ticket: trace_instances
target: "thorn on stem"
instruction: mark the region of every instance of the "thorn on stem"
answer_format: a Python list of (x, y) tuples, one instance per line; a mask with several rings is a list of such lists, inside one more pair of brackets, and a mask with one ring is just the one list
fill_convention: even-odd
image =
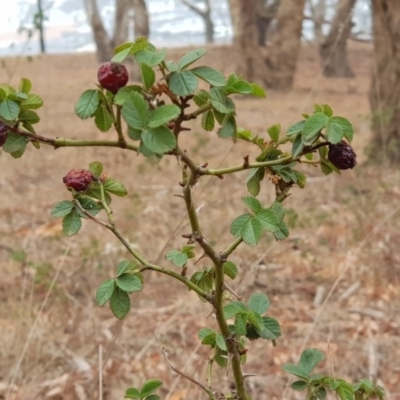
[(249, 167), (249, 155), (245, 155), (243, 158), (244, 160), (243, 164), (243, 168), (245, 168), (245, 169)]

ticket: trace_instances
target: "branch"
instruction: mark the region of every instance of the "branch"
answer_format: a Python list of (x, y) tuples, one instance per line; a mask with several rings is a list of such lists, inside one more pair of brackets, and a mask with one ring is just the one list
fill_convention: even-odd
[[(186, 0), (181, 0), (181, 2), (194, 12), (201, 16), (202, 18), (206, 18), (205, 17), (209, 11), (210, 10), (206, 10), (204, 11), (190, 2)], [(207, 1), (206, 4), (208, 3)]]

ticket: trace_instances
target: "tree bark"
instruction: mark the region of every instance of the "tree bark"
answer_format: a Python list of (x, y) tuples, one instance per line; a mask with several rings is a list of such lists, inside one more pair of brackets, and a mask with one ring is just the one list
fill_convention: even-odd
[(134, 34), (135, 38), (140, 36), (149, 37), (149, 18), (145, 0), (133, 0), (134, 14)]
[(301, 45), (301, 35), (305, 0), (282, 0), (277, 15), (277, 30), (273, 38), (266, 60), (267, 71), (265, 77), (265, 81), (268, 87), (278, 90), (290, 90), (293, 84), (299, 52)]
[(369, 98), (372, 114), (372, 126), (373, 134), (369, 154), (370, 160), (377, 162), (387, 161), (393, 165), (398, 166), (400, 159), (400, 44), (400, 2), (396, 0), (372, 0), (373, 22), (374, 66)]
[(37, 17), (37, 28), (39, 32), (39, 36), (40, 50), (42, 54), (46, 53), (45, 39), (44, 36), (44, 20), (45, 18), (43, 10), (42, 0), (37, 0), (37, 3), (38, 11), (36, 15)]
[(129, 21), (128, 17), (129, 13), (129, 9), (132, 4), (130, 4), (129, 0), (116, 0), (116, 6), (114, 22), (114, 31), (111, 45), (114, 48), (124, 43), (128, 39), (129, 33)]
[(267, 35), (268, 29), (271, 23), (276, 17), (280, 2), (280, 0), (275, 0), (271, 3), (267, 4), (259, 0), (256, 3), (256, 16), (258, 36), (258, 46), (266, 46)]
[(214, 43), (214, 24), (211, 17), (211, 9), (210, 0), (204, 0), (205, 6), (206, 6), (204, 10), (198, 7), (189, 1), (187, 0), (181, 0), (183, 4), (184, 4), (190, 9), (197, 14), (202, 18), (205, 26), (205, 29), (206, 43)]
[(312, 20), (314, 24), (314, 34), (316, 43), (319, 45), (323, 42), (324, 38), (323, 29), (323, 25), (325, 20), (326, 10), (326, 0), (318, 0), (314, 6), (313, 0), (309, 0), (309, 3), (311, 12)]
[(352, 26), (351, 16), (356, 0), (339, 0), (335, 16), (331, 24), (331, 28), (329, 33), (323, 41), (320, 47), (320, 52), (323, 68), (323, 74), (328, 77), (353, 77), (354, 75), (353, 71), (348, 61), (347, 50), (347, 42)]

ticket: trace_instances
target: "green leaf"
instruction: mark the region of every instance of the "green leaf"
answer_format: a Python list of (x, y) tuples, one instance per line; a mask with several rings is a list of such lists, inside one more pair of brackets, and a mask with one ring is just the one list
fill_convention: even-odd
[(308, 382), (301, 380), (300, 381), (296, 381), (292, 383), (291, 388), (294, 390), (298, 391), (302, 391), (308, 387)]
[(204, 340), (203, 339), (211, 334), (216, 334), (216, 333), (213, 329), (207, 328), (201, 328), (198, 332), (198, 336), (200, 340)]
[(330, 121), (336, 123), (340, 125), (344, 134), (344, 137), (350, 142), (352, 141), (354, 133), (354, 129), (351, 123), (346, 119), (342, 117), (336, 116), (337, 117), (332, 117), (331, 116)]
[(296, 365), (292, 364), (286, 364), (282, 366), (283, 371), (284, 371), (291, 374), (296, 376), (305, 380), (308, 380), (308, 375), (306, 371), (305, 371), (300, 367)]
[(118, 181), (114, 179), (110, 178), (107, 178), (103, 184), (104, 190), (115, 195), (122, 197), (126, 196), (128, 193), (124, 185)]
[(137, 37), (134, 42), (129, 42), (118, 46), (114, 49), (114, 53), (115, 55), (111, 60), (111, 61), (116, 62), (121, 62), (125, 60), (129, 55), (133, 55), (140, 51), (145, 49), (148, 48), (149, 44), (146, 37)]
[(280, 230), (280, 222), (273, 210), (269, 209), (264, 209), (257, 212), (256, 216), (260, 222), (263, 228), (264, 229), (269, 232), (276, 232)]
[(217, 348), (215, 353), (214, 355), (214, 359), (215, 361), (220, 367), (225, 368), (227, 367), (228, 363), (228, 358), (229, 360), (228, 353), (218, 348)]
[[(83, 197), (78, 200), (81, 206), (81, 207), (93, 216), (97, 215), (103, 208), (103, 206), (97, 202), (90, 198), (84, 197)], [(81, 218), (88, 218), (79, 208), (78, 206), (75, 206), (75, 208)]]
[(224, 119), (222, 124), (220, 128), (217, 133), (219, 137), (224, 138), (228, 138), (233, 137), (234, 141), (236, 141), (236, 136), (237, 130), (235, 117), (232, 115), (227, 115)]
[(302, 120), (294, 124), (289, 127), (286, 134), (287, 136), (291, 136), (302, 132), (306, 123), (306, 120)]
[(94, 115), (98, 107), (99, 103), (99, 97), (98, 90), (87, 90), (83, 92), (75, 106), (75, 112), (77, 116), (84, 120)]
[(202, 128), (207, 131), (211, 131), (214, 129), (215, 125), (215, 120), (213, 112), (211, 110), (207, 110), (209, 111), (203, 112), (201, 120)]
[(98, 306), (102, 306), (109, 301), (113, 293), (115, 287), (115, 283), (114, 279), (104, 281), (97, 289), (96, 294), (96, 303)]
[(62, 225), (63, 231), (66, 236), (70, 237), (78, 233), (81, 228), (82, 224), (81, 218), (80, 217), (78, 213), (74, 208), (71, 212), (63, 217)]
[(122, 115), (127, 124), (131, 127), (137, 129), (145, 127), (147, 123), (149, 111), (149, 106), (142, 95), (137, 92), (133, 92), (126, 98), (122, 108)]
[(35, 112), (31, 110), (24, 110), (20, 112), (18, 116), (18, 120), (22, 122), (26, 122), (30, 124), (35, 124), (39, 122), (41, 120), (40, 119), (39, 115)]
[(318, 137), (320, 132), (325, 126), (329, 118), (321, 112), (317, 112), (312, 115), (307, 119), (302, 132), (302, 138), (304, 145), (311, 145)]
[(114, 121), (112, 116), (105, 105), (101, 104), (97, 109), (94, 115), (95, 115), (95, 123), (98, 129), (102, 132), (106, 132), (110, 130)]
[(274, 213), (279, 220), (283, 220), (283, 219), (285, 216), (285, 212), (284, 208), (282, 204), (278, 202), (274, 202), (271, 206), (270, 208)]
[(142, 288), (142, 284), (139, 278), (135, 275), (129, 273), (125, 273), (117, 277), (116, 282), (117, 285), (120, 289), (129, 293), (134, 292), (140, 291)]
[(326, 128), (326, 132), (328, 141), (332, 144), (336, 144), (340, 142), (343, 138), (344, 134), (342, 127), (340, 124), (331, 119), (327, 121)]
[(112, 62), (116, 62), (120, 63), (124, 61), (130, 54), (131, 47), (127, 47), (122, 50), (117, 52), (111, 59)]
[(188, 255), (185, 253), (180, 252), (182, 251), (176, 250), (172, 250), (167, 253), (166, 257), (165, 257), (167, 261), (169, 261), (173, 262), (174, 265), (178, 267), (184, 267), (186, 264), (188, 260)]
[(274, 340), (280, 337), (281, 335), (281, 329), (279, 324), (277, 320), (273, 318), (269, 317), (262, 317), (262, 319), (263, 327), (259, 333), (262, 338), (270, 340)]
[(324, 355), (320, 350), (313, 348), (309, 349), (305, 349), (301, 355), (300, 360), (298, 364), (303, 370), (307, 372), (308, 376), (310, 374), (318, 363), (324, 360)]
[(176, 146), (176, 140), (175, 136), (171, 130), (164, 126), (160, 126), (160, 127), (147, 130), (142, 132), (142, 140), (146, 147), (151, 151), (155, 153), (162, 154), (174, 149)]
[(235, 219), (232, 223), (230, 227), (230, 233), (235, 237), (240, 237), (244, 226), (245, 226), (248, 220), (252, 217), (251, 214), (243, 214)]
[(333, 111), (331, 107), (327, 104), (322, 104), (322, 109), (321, 111), (326, 115), (329, 117), (332, 117), (333, 113)]
[(231, 279), (235, 279), (236, 278), (238, 274), (238, 270), (235, 264), (230, 261), (226, 261), (223, 266), (224, 270), (224, 274), (231, 278)]
[(156, 78), (155, 75), (153, 68), (145, 64), (140, 64), (141, 75), (143, 83), (144, 83), (144, 87), (148, 90), (152, 87), (154, 83)]
[(256, 196), (260, 193), (261, 186), (260, 183), (263, 180), (264, 176), (264, 168), (256, 168), (251, 170), (246, 180), (246, 185), (248, 190), (251, 195)]
[(251, 84), (249, 82), (242, 80), (239, 79), (234, 82), (230, 83), (228, 79), (228, 83), (226, 87), (227, 94), (252, 94), (253, 92), (253, 88)]
[(117, 267), (117, 277), (119, 277), (129, 271), (131, 271), (137, 269), (138, 269), (138, 265), (135, 261), (123, 259), (123, 260), (120, 261)]
[(130, 304), (131, 306), (129, 295), (124, 291), (117, 287), (116, 286), (114, 290), (110, 299), (110, 308), (115, 317), (119, 319), (123, 319), (128, 313), (130, 309)]
[(25, 150), (28, 140), (25, 136), (20, 135), (10, 131), (8, 131), (6, 142), (4, 144), (2, 148), (6, 153), (11, 153), (9, 154), (16, 152), (20, 150)]
[(216, 344), (218, 348), (224, 351), (227, 351), (227, 349), (225, 341), (221, 333), (217, 333), (216, 338)]
[(98, 161), (94, 161), (89, 164), (89, 170), (94, 176), (99, 177), (100, 177), (103, 172), (103, 167), (102, 163)]
[(219, 86), (223, 86), (226, 84), (226, 80), (224, 76), (221, 72), (210, 67), (204, 66), (200, 66), (202, 67), (197, 67), (190, 70), (193, 73), (199, 78), (205, 81), (211, 85), (218, 87)]
[(272, 232), (276, 240), (282, 240), (286, 239), (289, 235), (289, 231), (287, 226), (286, 225), (283, 221), (279, 221), (279, 230)]
[(354, 400), (354, 396), (353, 391), (345, 387), (341, 386), (336, 389), (337, 396), (338, 395), (341, 400)]
[(257, 244), (260, 241), (263, 227), (260, 221), (257, 217), (251, 217), (246, 223), (243, 227), (241, 232), (241, 236), (246, 244), (253, 246)]
[(297, 178), (297, 182), (296, 182), (299, 188), (304, 188), (306, 184), (306, 175), (298, 171), (294, 171), (294, 174), (295, 172)]
[(242, 312), (244, 312), (247, 310), (245, 304), (239, 301), (232, 301), (232, 302), (226, 305), (223, 309), (224, 315), (226, 319), (229, 319)]
[(150, 117), (148, 124), (148, 127), (153, 128), (158, 127), (167, 123), (175, 119), (179, 116), (180, 112), (179, 107), (173, 104), (169, 104), (167, 105), (163, 105), (157, 108), (151, 112)]
[(243, 314), (238, 314), (235, 316), (234, 327), (234, 328), (236, 335), (241, 336), (245, 335), (247, 331), (246, 327), (247, 317), (247, 313), (241, 313)]
[(292, 155), (293, 159), (299, 156), (300, 154), (304, 149), (304, 144), (302, 140), (302, 135), (300, 134), (298, 134), (294, 140), (292, 148)]
[(140, 93), (142, 92), (142, 87), (138, 85), (131, 85), (120, 88), (116, 94), (113, 99), (114, 104), (122, 106), (131, 93), (135, 92)]
[(223, 89), (214, 87), (210, 89), (210, 98), (212, 106), (219, 112), (223, 114), (229, 114), (235, 111), (235, 106), (232, 100), (227, 97)]
[(140, 395), (141, 395), (141, 398), (143, 398), (151, 394), (156, 391), (159, 387), (161, 387), (163, 383), (160, 380), (156, 379), (152, 379), (148, 380), (143, 384)]
[(65, 200), (60, 202), (54, 206), (51, 212), (52, 217), (59, 218), (63, 217), (67, 215), (71, 212), (74, 207), (74, 204), (70, 201)]
[(260, 86), (256, 84), (252, 83), (250, 84), (252, 88), (251, 95), (252, 95), (256, 97), (260, 97), (264, 98), (266, 97), (266, 93), (264, 89)]
[(28, 99), (22, 101), (20, 104), (21, 109), (37, 109), (43, 106), (43, 100), (39, 95), (35, 94), (28, 94)]
[(160, 400), (160, 397), (158, 395), (152, 394), (151, 395), (146, 397), (145, 400)]
[(185, 97), (194, 94), (198, 86), (198, 80), (196, 76), (192, 72), (188, 71), (184, 71), (180, 72), (174, 72), (170, 75), (169, 82), (169, 87), (173, 93), (179, 96)]
[(30, 80), (26, 78), (21, 78), (19, 85), (18, 91), (28, 94), (32, 88), (32, 84)]
[(247, 196), (241, 198), (243, 202), (249, 209), (255, 213), (261, 210), (262, 210), (262, 206), (259, 200), (256, 198), (252, 196)]
[(20, 111), (20, 107), (19, 106), (15, 101), (9, 100), (5, 100), (0, 102), (0, 115), (3, 119), (8, 121), (12, 121), (16, 120)]
[(208, 49), (202, 48), (199, 49), (193, 50), (184, 55), (178, 62), (178, 68), (182, 70), (186, 68), (190, 65), (192, 64), (205, 55)]
[(200, 107), (204, 105), (208, 102), (210, 98), (210, 94), (205, 90), (204, 89), (200, 89), (196, 94), (193, 99), (196, 105)]
[(124, 398), (135, 399), (140, 399), (140, 393), (138, 389), (131, 387), (133, 388), (128, 388), (125, 393)]
[(271, 139), (275, 141), (275, 142), (279, 140), (280, 133), (281, 131), (281, 124), (276, 124), (272, 126), (267, 130), (267, 131)]
[(163, 49), (159, 52), (154, 52), (146, 49), (140, 51), (135, 54), (135, 58), (138, 63), (141, 64), (145, 64), (149, 66), (150, 67), (154, 67), (159, 64), (165, 59), (166, 55), (166, 49)]
[(131, 127), (128, 127), (128, 136), (133, 140), (140, 140), (141, 138), (142, 130), (140, 129), (135, 129)]
[(265, 294), (261, 293), (256, 293), (252, 294), (248, 302), (248, 307), (250, 310), (255, 312), (261, 315), (266, 312), (269, 308), (270, 306), (270, 302), (268, 298)]
[(261, 316), (257, 313), (253, 311), (249, 311), (247, 314), (247, 319), (250, 324), (254, 326), (257, 332), (257, 333), (261, 332), (264, 327), (263, 326), (263, 321)]
[[(325, 400), (327, 396), (327, 393), (325, 388), (324, 387), (321, 387), (316, 391), (316, 395), (319, 400)], [(353, 399), (353, 396), (352, 397)]]

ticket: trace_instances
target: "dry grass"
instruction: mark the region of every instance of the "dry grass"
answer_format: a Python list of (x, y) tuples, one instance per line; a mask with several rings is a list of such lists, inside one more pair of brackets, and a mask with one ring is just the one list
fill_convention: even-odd
[[(96, 308), (93, 298), (94, 289), (106, 278), (111, 277), (119, 260), (128, 256), (114, 238), (99, 227), (86, 222), (79, 237), (67, 239), (60, 234), (59, 221), (51, 221), (50, 210), (57, 201), (68, 197), (60, 178), (72, 167), (86, 167), (90, 161), (100, 160), (110, 175), (125, 183), (130, 194), (127, 199), (115, 201), (116, 222), (129, 239), (149, 259), (162, 262), (164, 249), (182, 245), (181, 234), (187, 232), (182, 201), (173, 195), (179, 192), (179, 170), (174, 159), (166, 159), (157, 167), (140, 157), (116, 149), (44, 149), (39, 151), (30, 150), (24, 158), (16, 161), (2, 153), (0, 241), (1, 272), (0, 347), (0, 398), (4, 398), (9, 381), (15, 385), (7, 399), (98, 399), (96, 384), (100, 345), (110, 352), (104, 371), (104, 399), (119, 399), (127, 385), (138, 384), (147, 378), (158, 377), (164, 381), (162, 399), (203, 399), (194, 386), (176, 376), (167, 366), (161, 354), (161, 347), (165, 345), (173, 364), (204, 382), (207, 352), (198, 346), (197, 332), (200, 327), (216, 325), (209, 315), (210, 309), (199, 302), (196, 296), (162, 276), (147, 276), (149, 283), (140, 295), (134, 297), (134, 309), (122, 325), (107, 310)], [(264, 133), (267, 126), (280, 122), (285, 127), (299, 119), (300, 114), (311, 110), (313, 103), (329, 103), (337, 114), (347, 117), (354, 123), (357, 132), (355, 144), (360, 166), (340, 176), (322, 177), (318, 171), (308, 169), (309, 179), (305, 190), (296, 190), (286, 203), (292, 228), (290, 238), (278, 244), (265, 237), (257, 249), (241, 246), (233, 258), (241, 270), (241, 279), (233, 285), (244, 296), (255, 290), (266, 292), (272, 301), (271, 315), (278, 317), (284, 334), (275, 349), (268, 343), (258, 341), (250, 344), (246, 372), (256, 372), (260, 377), (249, 380), (252, 396), (258, 400), (299, 398), (285, 388), (288, 377), (279, 369), (283, 363), (296, 361), (304, 345), (326, 349), (331, 360), (324, 363), (325, 372), (331, 372), (331, 362), (336, 375), (355, 380), (370, 376), (384, 386), (390, 399), (400, 398), (400, 330), (399, 321), (400, 251), (400, 212), (396, 212), (400, 196), (400, 171), (362, 166), (363, 152), (369, 139), (367, 98), (372, 54), (369, 45), (351, 46), (351, 61), (356, 73), (355, 79), (326, 79), (319, 76), (319, 64), (314, 48), (304, 48), (294, 90), (286, 94), (270, 92), (266, 100), (238, 99), (239, 123), (255, 132)], [(46, 106), (41, 112), (40, 134), (73, 138), (103, 137), (89, 121), (83, 122), (73, 115), (73, 105), (84, 88), (94, 85), (97, 67), (92, 55), (38, 56), (31, 61), (7, 59), (0, 73), (0, 80), (16, 84), (20, 75), (33, 79), (35, 91), (44, 97)], [(245, 193), (242, 174), (221, 180), (204, 178), (196, 190), (197, 204), (206, 204), (201, 213), (205, 235), (221, 248), (231, 241), (228, 225), (243, 208), (239, 197)], [(207, 161), (213, 167), (238, 163), (250, 149), (244, 144), (232, 145), (229, 141), (215, 140), (214, 133), (202, 133), (197, 123), (185, 139), (185, 147), (201, 162)], [(233, 70), (234, 58), (228, 48), (212, 48), (204, 61), (226, 72)], [(272, 188), (266, 183), (259, 198), (267, 203), (272, 200)], [(323, 298), (334, 288), (322, 311), (314, 301), (318, 291)], [(231, 378), (219, 373), (220, 387), (230, 386)], [(185, 50), (173, 49), (170, 54), (175, 59)], [(49, 297), (42, 311), (43, 302), (49, 292)]]

